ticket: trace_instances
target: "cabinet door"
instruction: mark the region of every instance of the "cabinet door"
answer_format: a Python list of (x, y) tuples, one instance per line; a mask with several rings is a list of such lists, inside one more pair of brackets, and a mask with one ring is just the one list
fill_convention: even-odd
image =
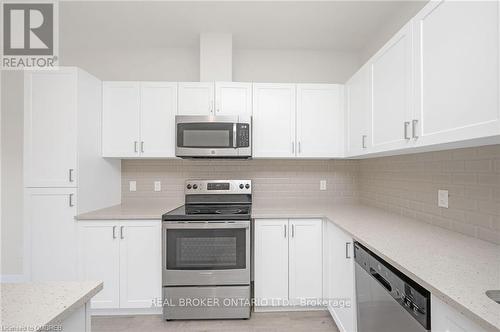
[(255, 222), (255, 253), (254, 262), (255, 270), (254, 287), (255, 297), (258, 302), (256, 306), (278, 306), (283, 304), (288, 298), (288, 219), (257, 219)]
[(472, 331), (477, 332), (486, 332), (486, 329), (484, 329), (466, 317), (461, 313), (435, 296), (431, 294), (431, 321), (432, 331), (445, 332), (468, 332)]
[[(412, 112), (411, 108), (412, 76), (412, 39), (411, 26), (408, 24), (399, 31), (371, 60), (372, 99), (371, 118), (371, 146), (374, 151), (385, 151), (399, 148), (403, 148), (411, 143), (410, 125), (406, 122), (410, 121)], [(406, 128), (406, 139), (405, 136), (405, 126)]]
[[(340, 331), (350, 332), (355, 331), (355, 322), (356, 318), (355, 303), (354, 265), (353, 254), (353, 242), (351, 237), (336, 226), (332, 222), (327, 222), (326, 227), (327, 237), (327, 261), (325, 266), (329, 280), (327, 282), (328, 287), (329, 309)], [(334, 302), (338, 299), (338, 303)]]
[(141, 83), (141, 109), (140, 132), (141, 142), (140, 144), (141, 156), (146, 157), (175, 157), (175, 116), (177, 112), (177, 83), (159, 82), (148, 82), (146, 83)]
[(215, 82), (215, 105), (216, 115), (252, 115), (252, 83)]
[(304, 158), (319, 158), (344, 157), (344, 131), (343, 86), (335, 84), (299, 84), (297, 87), (297, 156)]
[(294, 84), (254, 84), (253, 89), (253, 156), (257, 158), (286, 158), (295, 157), (296, 145), (295, 117), (296, 103), (296, 89)]
[(347, 119), (346, 123), (347, 127), (347, 156), (353, 156), (360, 155), (366, 153), (369, 148), (369, 114), (371, 107), (371, 103), (370, 92), (371, 88), (370, 77), (370, 65), (365, 65), (358, 72), (354, 74), (346, 84), (346, 114)]
[(161, 299), (161, 228), (160, 221), (123, 221), (120, 226), (120, 308), (150, 308), (154, 300)]
[(94, 296), (91, 301), (91, 305), (93, 309), (108, 308), (119, 308), (119, 301), (120, 297), (119, 288), (120, 278), (119, 271), (120, 258), (119, 251), (120, 244), (119, 231), (119, 227), (116, 222), (96, 221), (84, 222), (80, 221), (80, 244), (81, 270), (80, 272), (82, 280), (102, 280), (104, 284), (104, 289)]
[(25, 216), (29, 237), (24, 240), (28, 243), (31, 272), (31, 281), (35, 282), (58, 281), (71, 281), (77, 279), (78, 256), (77, 251), (77, 225), (74, 219), (76, 212), (76, 190), (63, 188), (31, 188), (25, 190)]
[(24, 145), (25, 187), (77, 187), (75, 172), (77, 165), (77, 142), (76, 125), (77, 117), (76, 72), (69, 69), (41, 72), (28, 72), (25, 76), (25, 94)]
[(289, 295), (291, 302), (300, 303), (300, 299), (320, 299), (322, 296), (322, 219), (290, 219), (290, 225), (289, 258)]
[(140, 101), (140, 84), (136, 82), (103, 82), (103, 127), (102, 131), (103, 141), (103, 157), (134, 157), (139, 156)]
[(427, 145), (451, 142), (490, 136), (500, 134), (500, 111), (498, 102), (499, 86), (499, 1), (432, 1), (414, 18), (416, 75), (416, 119), (418, 123), (416, 135), (418, 145)]
[(214, 83), (196, 82), (183, 82), (178, 84), (178, 115), (214, 115)]

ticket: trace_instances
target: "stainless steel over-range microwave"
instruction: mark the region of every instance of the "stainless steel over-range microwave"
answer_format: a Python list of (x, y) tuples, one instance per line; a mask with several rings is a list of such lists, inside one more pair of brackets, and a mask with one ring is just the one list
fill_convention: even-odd
[(183, 158), (251, 158), (252, 153), (251, 144), (252, 135), (251, 124), (251, 116), (176, 116), (176, 156)]

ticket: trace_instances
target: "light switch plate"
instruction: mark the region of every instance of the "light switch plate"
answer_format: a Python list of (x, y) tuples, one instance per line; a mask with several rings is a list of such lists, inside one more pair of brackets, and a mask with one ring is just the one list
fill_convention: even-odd
[(444, 208), (448, 208), (449, 196), (448, 190), (438, 190), (438, 206)]
[(327, 189), (327, 181), (325, 180), (320, 180), (320, 191), (321, 189), (323, 191)]
[(161, 191), (161, 181), (154, 181), (154, 191), (157, 192)]
[(134, 192), (136, 191), (136, 181), (129, 181), (129, 191)]

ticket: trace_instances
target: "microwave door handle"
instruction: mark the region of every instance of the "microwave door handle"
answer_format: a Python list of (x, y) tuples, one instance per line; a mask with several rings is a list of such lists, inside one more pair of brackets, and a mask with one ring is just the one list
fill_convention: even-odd
[(233, 148), (237, 149), (235, 148), (239, 147), (237, 145), (237, 123), (233, 123)]

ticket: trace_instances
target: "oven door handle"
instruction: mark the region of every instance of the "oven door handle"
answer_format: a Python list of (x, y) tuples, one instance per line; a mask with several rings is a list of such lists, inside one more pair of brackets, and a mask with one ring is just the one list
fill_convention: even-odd
[(246, 229), (250, 228), (250, 223), (199, 223), (192, 222), (188, 223), (164, 223), (163, 227), (167, 229)]

